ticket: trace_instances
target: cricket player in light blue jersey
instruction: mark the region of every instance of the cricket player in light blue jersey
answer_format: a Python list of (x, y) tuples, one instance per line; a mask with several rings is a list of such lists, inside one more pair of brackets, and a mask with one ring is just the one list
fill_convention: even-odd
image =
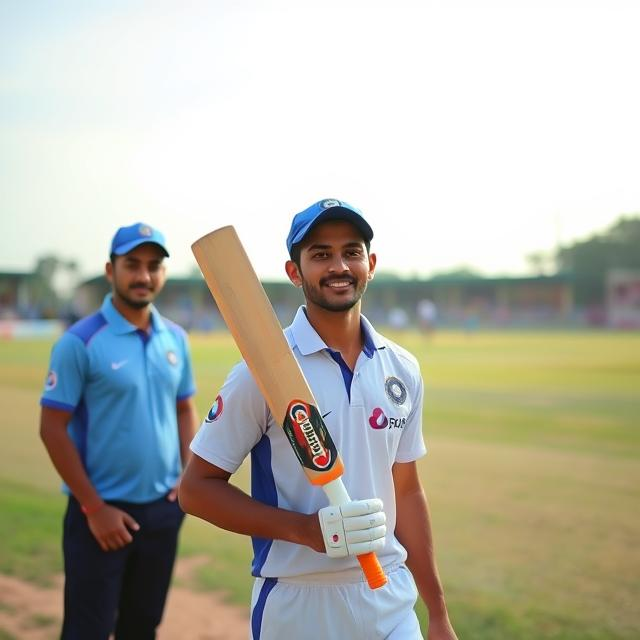
[(53, 463), (64, 482), (63, 488), (69, 497), (64, 523), (63, 542), (65, 574), (63, 640), (106, 640), (114, 632), (116, 640), (144, 640), (153, 638), (162, 616), (177, 549), (178, 533), (184, 516), (175, 497), (197, 421), (193, 398), (195, 390), (186, 332), (163, 316), (151, 305), (166, 281), (164, 258), (168, 256), (163, 234), (144, 223), (119, 228), (113, 239), (106, 274), (112, 289), (99, 310), (72, 325), (53, 347), (49, 371), (41, 401), (41, 436)]

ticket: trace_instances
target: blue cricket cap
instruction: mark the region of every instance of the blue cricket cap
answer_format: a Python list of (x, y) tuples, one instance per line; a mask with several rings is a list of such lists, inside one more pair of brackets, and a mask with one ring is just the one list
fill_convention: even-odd
[(151, 243), (158, 245), (163, 251), (167, 257), (169, 256), (164, 235), (158, 230), (145, 223), (139, 222), (132, 225), (124, 227), (120, 227), (114, 235), (111, 245), (111, 254), (120, 255), (124, 255), (142, 244)]
[(325, 199), (317, 202), (294, 216), (286, 242), (290, 256), (293, 246), (301, 242), (314, 227), (322, 222), (333, 220), (343, 220), (351, 223), (360, 231), (365, 241), (370, 242), (373, 237), (373, 231), (358, 209), (344, 201), (333, 199)]

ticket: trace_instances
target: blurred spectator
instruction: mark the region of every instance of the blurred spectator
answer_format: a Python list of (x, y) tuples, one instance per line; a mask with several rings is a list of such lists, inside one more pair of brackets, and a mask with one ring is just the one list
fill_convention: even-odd
[(418, 324), (420, 329), (428, 333), (435, 331), (437, 320), (437, 308), (435, 304), (432, 300), (426, 298), (419, 301), (417, 305), (417, 310)]

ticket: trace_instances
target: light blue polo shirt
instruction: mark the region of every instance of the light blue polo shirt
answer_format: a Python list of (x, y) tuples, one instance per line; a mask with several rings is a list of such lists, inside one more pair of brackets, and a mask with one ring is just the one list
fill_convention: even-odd
[(187, 337), (183, 329), (162, 316), (152, 307), (151, 333), (147, 334), (128, 322), (115, 308), (108, 294), (99, 311), (81, 320), (68, 329), (53, 347), (49, 371), (40, 405), (72, 412), (68, 431), (79, 452), (90, 480), (103, 499), (142, 503), (152, 501), (166, 494), (175, 484), (181, 471), (180, 450), (177, 421), (176, 402), (191, 396), (195, 391)]

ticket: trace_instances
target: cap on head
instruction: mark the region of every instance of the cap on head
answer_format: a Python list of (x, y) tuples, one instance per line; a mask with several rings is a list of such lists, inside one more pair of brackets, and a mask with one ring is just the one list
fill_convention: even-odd
[(365, 241), (370, 242), (373, 237), (373, 230), (364, 218), (359, 210), (346, 202), (334, 199), (325, 199), (317, 202), (294, 216), (286, 242), (289, 253), (291, 256), (293, 246), (301, 242), (316, 225), (329, 220), (343, 220), (351, 223), (359, 230)]
[(164, 236), (160, 231), (147, 224), (139, 222), (132, 225), (119, 228), (113, 238), (111, 245), (111, 254), (120, 255), (124, 255), (142, 244), (151, 243), (158, 245), (167, 257), (169, 256)]

